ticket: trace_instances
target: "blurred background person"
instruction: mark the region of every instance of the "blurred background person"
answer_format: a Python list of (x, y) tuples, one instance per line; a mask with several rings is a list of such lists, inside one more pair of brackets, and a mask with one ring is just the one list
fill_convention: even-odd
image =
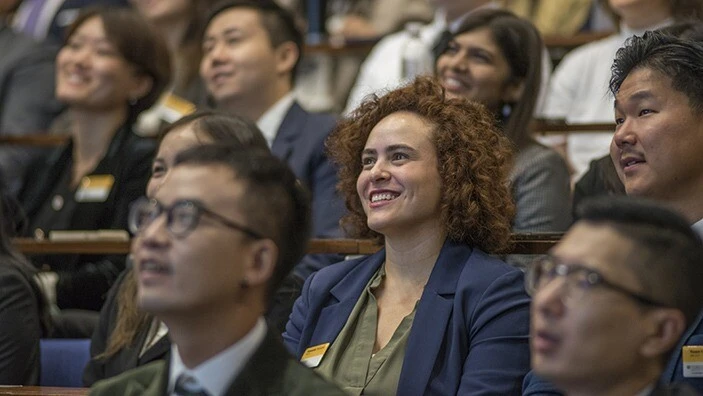
[(519, 394), (522, 378), (529, 369), (528, 332), (529, 300), (524, 289), (522, 272), (487, 254), (499, 252), (507, 247), (514, 208), (507, 181), (511, 152), (508, 141), (496, 128), (494, 118), (481, 106), (465, 100), (445, 98), (442, 87), (432, 78), (422, 76), (409, 85), (364, 103), (351, 117), (343, 120), (328, 141), (329, 151), (340, 168), (340, 187), (350, 214), (344, 218), (345, 228), (353, 238), (371, 238), (385, 246), (379, 253), (324, 268), (308, 277), (283, 336), (290, 351), (301, 361), (352, 394), (413, 395), (438, 394)]
[(403, 51), (410, 41), (418, 40), (424, 48), (423, 56), (430, 60), (424, 73), (431, 73), (431, 56), (433, 47), (438, 43), (445, 30), (453, 31), (460, 25), (466, 15), (481, 8), (498, 8), (499, 4), (495, 1), (487, 0), (429, 0), (436, 7), (432, 23), (423, 26), (417, 31), (404, 30), (387, 36), (376, 44), (366, 58), (360, 69), (357, 77), (349, 94), (344, 113), (348, 114), (356, 108), (367, 95), (393, 89), (415, 76), (404, 75), (403, 60)]
[(503, 7), (513, 12), (517, 15), (531, 21), (543, 36), (549, 35), (570, 36), (577, 33), (586, 27), (592, 12), (594, 3), (599, 0), (562, 0), (558, 1), (548, 0), (501, 0)]
[[(56, 96), (66, 105), (71, 129), (70, 141), (33, 165), (29, 173), (30, 177), (20, 195), (21, 201), (28, 217), (27, 235), (39, 239), (49, 238), (52, 230), (96, 230), (105, 229), (126, 230), (129, 203), (142, 195), (147, 182), (155, 145), (153, 141), (139, 137), (133, 133), (132, 126), (137, 116), (156, 101), (170, 79), (171, 71), (168, 51), (160, 36), (138, 15), (130, 9), (91, 9), (80, 16), (68, 32), (66, 41), (58, 55), (56, 64)], [(107, 291), (124, 267), (124, 259), (105, 256), (53, 255), (35, 258), (34, 263), (52, 273), (43, 274), (48, 295), (61, 308), (100, 309)]]
[(46, 41), (50, 43), (61, 44), (64, 40), (66, 31), (76, 19), (83, 8), (91, 6), (128, 7), (127, 0), (20, 0), (21, 4), (14, 16), (12, 24), (16, 31), (40, 41)]
[(516, 213), (512, 226), (513, 232), (556, 232), (565, 231), (571, 223), (571, 204), (569, 175), (565, 162), (557, 152), (538, 143), (531, 136), (530, 125), (541, 85), (542, 67), (542, 41), (538, 32), (530, 22), (504, 10), (496, 9), (477, 10), (468, 15), (450, 39), (444, 42), (435, 65), (437, 77), (449, 96), (463, 98), (483, 104), (494, 117), (498, 126), (510, 140), (515, 155), (510, 175), (512, 193), (516, 206)]
[[(51, 123), (63, 108), (55, 98), (54, 92), (55, 80), (55, 58), (58, 48), (54, 46), (43, 44), (12, 30), (9, 24), (11, 16), (21, 0), (0, 0), (0, 64), (0, 136), (22, 136), (46, 133)], [(35, 147), (12, 146), (5, 144), (0, 147), (0, 179), (4, 180), (11, 194), (17, 194), (22, 186), (26, 168), (33, 160), (46, 151)]]
[[(325, 26), (326, 38), (333, 46), (369, 40), (373, 41), (403, 29), (406, 23), (412, 21), (424, 24), (432, 21), (433, 7), (427, 0), (334, 0), (319, 3), (323, 5), (321, 12), (325, 13)], [(366, 52), (343, 51), (331, 54), (319, 53), (307, 53), (303, 56), (297, 77), (296, 93), (300, 101), (308, 108), (318, 111), (330, 111), (339, 112), (344, 108), (351, 88), (357, 76), (361, 64), (366, 56)], [(288, 3), (302, 15), (307, 15), (304, 4), (295, 5), (295, 3), (308, 3), (302, 0), (290, 1), (281, 0), (280, 3)], [(314, 33), (308, 32), (308, 37), (314, 37)]]
[(34, 278), (36, 271), (31, 265), (14, 247), (11, 240), (15, 233), (18, 218), (17, 214), (21, 212), (18, 203), (12, 195), (7, 192), (0, 179), (0, 385), (38, 385), (40, 369), (40, 353), (39, 348), (40, 338), (49, 336), (51, 326), (48, 305)]
[(196, 110), (209, 107), (206, 89), (198, 73), (200, 61), (202, 57), (201, 42), (201, 36), (208, 10), (217, 0), (129, 0), (130, 4), (144, 17), (150, 22), (163, 37), (169, 49), (172, 61), (173, 77), (167, 90), (154, 107), (143, 113), (139, 118), (137, 124), (138, 132), (145, 135), (156, 135), (164, 123), (171, 123)]

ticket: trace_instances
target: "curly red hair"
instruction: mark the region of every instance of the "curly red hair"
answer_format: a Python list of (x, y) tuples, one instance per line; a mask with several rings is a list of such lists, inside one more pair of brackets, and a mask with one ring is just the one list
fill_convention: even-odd
[(419, 115), (433, 125), (432, 142), (437, 152), (438, 170), (441, 180), (442, 190), (440, 207), (442, 222), (446, 227), (448, 238), (477, 247), (487, 252), (496, 253), (507, 251), (511, 232), (511, 224), (515, 209), (510, 190), (508, 177), (512, 159), (512, 150), (509, 140), (497, 129), (494, 118), (482, 105), (462, 99), (446, 99), (444, 90), (437, 81), (429, 77), (419, 77), (408, 85), (390, 92), (383, 96), (374, 96), (368, 99), (348, 118), (341, 120), (326, 142), (329, 157), (337, 164), (339, 171), (338, 189), (344, 197), (349, 212), (342, 220), (343, 227), (351, 237), (373, 239), (381, 243), (383, 236), (367, 227), (367, 218), (356, 190), (356, 181), (362, 169), (361, 154), (371, 130), (384, 118), (393, 113), (405, 111)]

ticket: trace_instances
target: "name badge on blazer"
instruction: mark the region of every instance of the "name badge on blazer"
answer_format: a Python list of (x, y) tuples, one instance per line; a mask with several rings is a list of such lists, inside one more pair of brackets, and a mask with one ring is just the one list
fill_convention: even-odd
[(318, 367), (324, 355), (328, 349), (331, 343), (326, 343), (307, 348), (304, 353), (300, 360), (302, 364), (309, 368), (313, 368)]
[(75, 194), (75, 200), (78, 202), (105, 202), (114, 184), (114, 176), (107, 174), (109, 175), (91, 175), (83, 177)]
[(690, 345), (682, 347), (682, 354), (683, 374), (685, 378), (703, 378), (703, 345)]

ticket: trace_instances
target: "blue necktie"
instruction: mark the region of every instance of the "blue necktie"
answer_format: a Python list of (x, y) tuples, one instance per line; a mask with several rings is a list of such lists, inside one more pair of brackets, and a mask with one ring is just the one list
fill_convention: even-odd
[(179, 396), (209, 396), (198, 383), (196, 379), (187, 374), (184, 373), (178, 376), (175, 386), (174, 393)]

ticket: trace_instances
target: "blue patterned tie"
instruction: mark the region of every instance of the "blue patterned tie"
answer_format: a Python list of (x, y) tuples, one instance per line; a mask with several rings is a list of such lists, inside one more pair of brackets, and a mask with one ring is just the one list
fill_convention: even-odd
[(209, 396), (198, 383), (196, 379), (187, 374), (184, 373), (178, 376), (175, 386), (174, 393), (179, 396)]

